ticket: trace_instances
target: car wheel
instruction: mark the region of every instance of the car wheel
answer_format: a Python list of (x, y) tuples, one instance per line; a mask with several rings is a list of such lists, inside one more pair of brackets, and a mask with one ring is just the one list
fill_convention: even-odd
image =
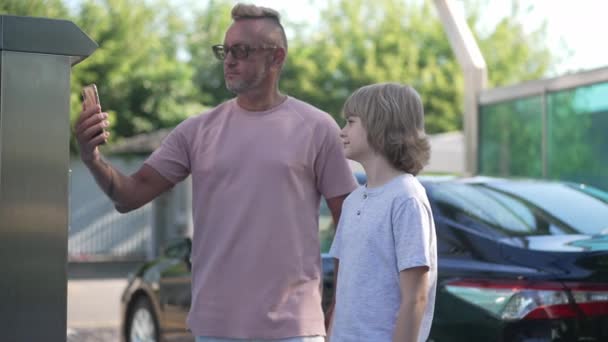
[(129, 317), (127, 333), (127, 340), (130, 342), (159, 342), (159, 326), (150, 302), (145, 298), (139, 298), (133, 307), (133, 308)]

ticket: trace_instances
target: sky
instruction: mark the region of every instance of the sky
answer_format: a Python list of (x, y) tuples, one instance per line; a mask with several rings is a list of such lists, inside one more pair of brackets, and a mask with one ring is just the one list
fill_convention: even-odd
[[(533, 5), (533, 9), (525, 18), (523, 23), (525, 27), (532, 29), (537, 28), (545, 19), (547, 24), (548, 46), (560, 55), (564, 54), (564, 60), (556, 66), (557, 74), (586, 70), (608, 66), (608, 46), (605, 34), (605, 23), (608, 18), (608, 1), (602, 0), (520, 0), (522, 7)], [(509, 13), (509, 1), (499, 0), (493, 0), (492, 16), (499, 16), (503, 13)]]
[[(548, 46), (559, 53), (558, 54), (564, 60), (555, 65), (554, 76), (581, 70), (586, 70), (608, 66), (608, 45), (605, 33), (605, 23), (608, 19), (608, 1), (604, 0), (518, 0), (522, 9), (530, 8), (530, 12), (522, 16), (524, 27), (531, 31), (537, 28), (546, 20), (547, 26)], [(311, 0), (258, 0), (254, 3), (275, 8), (289, 16), (290, 20), (305, 21), (316, 14), (318, 6), (310, 5)], [(510, 12), (511, 1), (499, 0), (491, 0), (487, 15), (482, 16), (488, 21), (487, 25), (495, 24), (503, 17)], [(313, 4), (321, 4), (324, 2), (316, 0)]]
[[(608, 1), (604, 0), (518, 0), (522, 9), (531, 8), (521, 17), (526, 30), (533, 31), (545, 20), (547, 24), (547, 44), (561, 59), (553, 68), (550, 76), (556, 76), (572, 72), (608, 66), (608, 45), (606, 41), (604, 24), (608, 19)], [(291, 21), (300, 22), (314, 22), (319, 15), (319, 9), (326, 2), (322, 0), (241, 0), (241, 1), (269, 7), (277, 9), (285, 17)], [(511, 1), (503, 0), (490, 0), (491, 4), (488, 8), (488, 13), (483, 13), (484, 25), (493, 25), (510, 12)], [(172, 0), (176, 5), (185, 4), (189, 0)], [(81, 0), (66, 0), (70, 5), (74, 6)], [(461, 4), (460, 0), (454, 0)]]

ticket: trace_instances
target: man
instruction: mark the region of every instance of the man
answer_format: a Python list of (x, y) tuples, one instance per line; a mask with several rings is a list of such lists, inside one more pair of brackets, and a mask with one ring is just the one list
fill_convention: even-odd
[(237, 4), (232, 11), (233, 22), (225, 35), (224, 44), (212, 47), (217, 58), (223, 60), (226, 85), (237, 97), (179, 124), (135, 174), (126, 177), (101, 159), (97, 146), (106, 140), (107, 134), (95, 135), (107, 125), (107, 115), (98, 107), (83, 109), (76, 130), (82, 158), (100, 186), (114, 202), (118, 211), (125, 212), (140, 207), (188, 176), (192, 174), (194, 228), (192, 258), (192, 303), (187, 323), (199, 342), (244, 340), (303, 341), (323, 341), (325, 332), (320, 289), (321, 276), (318, 234), (318, 215), (320, 196), (325, 197), (335, 221), (339, 218), (342, 201), (356, 186), (344, 155), (337, 125), (329, 115), (305, 103), (281, 93), (278, 87), (281, 70), (287, 55), (287, 40), (277, 12), (268, 8)]

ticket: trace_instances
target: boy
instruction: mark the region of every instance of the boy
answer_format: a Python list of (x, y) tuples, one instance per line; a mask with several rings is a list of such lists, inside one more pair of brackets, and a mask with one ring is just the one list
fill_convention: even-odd
[(345, 199), (337, 232), (329, 254), (338, 260), (335, 308), (330, 330), (330, 342), (372, 341), (377, 342), (390, 341), (409, 342), (426, 341), (429, 334), (433, 313), (436, 284), (436, 235), (431, 209), (424, 189), (415, 177), (428, 161), (431, 149), (424, 133), (424, 117), (421, 99), (413, 88), (395, 83), (368, 85), (355, 91), (346, 101), (343, 112), (347, 122), (341, 133), (346, 157), (361, 163), (367, 175), (367, 184), (358, 188)]

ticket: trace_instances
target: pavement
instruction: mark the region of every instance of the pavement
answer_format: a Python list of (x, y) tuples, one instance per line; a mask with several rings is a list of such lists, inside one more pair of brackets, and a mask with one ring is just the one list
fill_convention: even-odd
[(120, 297), (127, 284), (128, 274), (136, 269), (139, 263), (131, 263), (119, 262), (117, 263), (69, 263), (68, 268), (67, 321), (67, 342), (114, 342), (119, 341), (118, 331), (120, 324)]
[(127, 279), (117, 279), (74, 280), (68, 281), (68, 307), (67, 313), (68, 327), (73, 328), (115, 328), (119, 326), (120, 322), (120, 297), (122, 292), (127, 284)]
[(88, 329), (68, 329), (67, 338), (67, 342), (115, 342), (119, 341), (119, 337), (117, 329), (99, 328), (90, 328)]

